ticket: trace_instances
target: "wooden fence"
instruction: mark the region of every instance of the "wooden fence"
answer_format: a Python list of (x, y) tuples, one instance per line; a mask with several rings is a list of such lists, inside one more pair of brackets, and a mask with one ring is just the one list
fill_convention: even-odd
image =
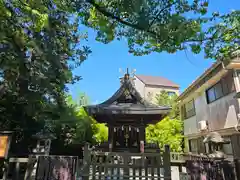
[(231, 158), (223, 160), (218, 160), (211, 158), (210, 158), (205, 155), (201, 154), (177, 153), (171, 153), (171, 164), (179, 167), (179, 169), (180, 173), (183, 166), (185, 169), (185, 172), (181, 174), (184, 175), (187, 180), (203, 179), (210, 180), (240, 180), (240, 161), (235, 159), (235, 160), (231, 159)]
[[(27, 180), (32, 179), (33, 171), (37, 175), (34, 179), (48, 180), (54, 173), (54, 167), (61, 166), (62, 159), (68, 160), (66, 164), (68, 168), (64, 171), (70, 173), (71, 177), (70, 180), (76, 179), (91, 180), (122, 180), (126, 179), (137, 180), (144, 180), (148, 179), (155, 180), (165, 179), (172, 180), (181, 179), (175, 176), (171, 176), (171, 171), (170, 166), (178, 166), (180, 171), (181, 173), (183, 167), (186, 170), (178, 175), (182, 178), (186, 177), (190, 180), (198, 178), (214, 179), (235, 180), (240, 180), (239, 176), (240, 168), (240, 161), (215, 161), (211, 159), (197, 155), (193, 155), (180, 153), (170, 153), (167, 148), (163, 153), (122, 153), (110, 152), (106, 153), (102, 152), (86, 151), (84, 160), (77, 160), (77, 157), (65, 156), (39, 156), (38, 164), (38, 168), (36, 168), (36, 158), (32, 157), (26, 158), (9, 158), (6, 170), (3, 177), (4, 180)], [(79, 165), (77, 166), (77, 161)]]
[[(179, 165), (179, 163), (183, 163), (183, 155), (178, 153), (170, 153), (167, 145), (165, 152), (159, 153), (111, 153), (97, 152), (85, 151), (85, 157), (83, 160), (79, 159), (77, 161), (77, 157), (65, 156), (39, 156), (38, 164), (36, 157), (30, 156), (27, 158), (19, 158), (13, 157), (8, 159), (4, 173), (3, 178), (5, 180), (9, 179), (16, 180), (26, 180), (34, 178), (37, 174), (37, 179), (46, 179), (51, 176), (50, 171), (53, 167), (53, 164), (59, 163), (55, 161), (61, 159), (72, 158), (74, 163), (73, 167), (78, 169), (77, 179), (111, 179), (150, 179), (154, 177), (154, 179), (170, 179), (171, 173), (170, 165), (173, 163), (176, 165)], [(75, 174), (75, 170), (71, 170), (71, 175)], [(45, 177), (42, 175), (45, 174)]]
[[(76, 175), (77, 162), (78, 158), (73, 156), (39, 156), (37, 157), (31, 156), (28, 158), (10, 158), (5, 167), (5, 169), (3, 175), (3, 180), (51, 180), (49, 179), (63, 180), (67, 179), (68, 180), (74, 180)], [(62, 175), (63, 172), (63, 177)]]
[(86, 180), (92, 179), (90, 180), (115, 179), (128, 179), (135, 180), (140, 179), (138, 180), (152, 179), (161, 180), (159, 179), (170, 180), (171, 178), (171, 170), (170, 153), (169, 146), (165, 146), (165, 151), (162, 153), (145, 153), (111, 152), (91, 152), (87, 150), (84, 151), (84, 157), (83, 164), (82, 168), (79, 173), (79, 178)]

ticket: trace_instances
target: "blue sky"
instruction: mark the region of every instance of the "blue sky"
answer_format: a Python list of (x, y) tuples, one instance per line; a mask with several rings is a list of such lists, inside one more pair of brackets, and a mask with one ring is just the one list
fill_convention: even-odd
[[(208, 68), (214, 61), (209, 59), (204, 59), (203, 54), (196, 55), (187, 50), (186, 54), (184, 51), (173, 54), (161, 53), (153, 53), (149, 55), (138, 57), (136, 57), (128, 53), (127, 43), (124, 41), (114, 41), (107, 45), (95, 41), (95, 35), (92, 30), (88, 30), (89, 37), (88, 44), (93, 52), (87, 60), (78, 68), (74, 70), (74, 74), (82, 76), (83, 80), (73, 85), (69, 86), (70, 92), (73, 96), (73, 98), (76, 98), (79, 91), (84, 92), (90, 97), (91, 103), (100, 103), (110, 97), (120, 86), (119, 78), (123, 74), (119, 72), (119, 68), (125, 70), (127, 67), (131, 69), (136, 69), (136, 74), (150, 75), (155, 76), (163, 76), (179, 84), (181, 88), (181, 92)], [(219, 11), (221, 13), (229, 12), (234, 9), (236, 10), (240, 10), (240, 0), (211, 0), (209, 4), (209, 12)]]

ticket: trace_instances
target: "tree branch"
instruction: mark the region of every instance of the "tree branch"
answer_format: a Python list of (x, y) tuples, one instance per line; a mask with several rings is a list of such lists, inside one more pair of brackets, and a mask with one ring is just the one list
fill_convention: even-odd
[(168, 8), (169, 8), (173, 5), (176, 4), (177, 1), (174, 2), (169, 4), (165, 7), (159, 11), (155, 17), (149, 25), (148, 30), (149, 30), (154, 23), (158, 18), (161, 13)]
[(94, 0), (88, 0), (86, 1), (98, 10), (98, 11), (104, 15), (104, 16), (109, 17), (121, 23), (122, 24), (127, 26), (141, 31), (145, 31), (145, 32), (149, 33), (154, 36), (156, 36), (158, 35), (154, 32), (144, 28), (140, 27), (136, 24), (133, 24), (123, 20), (119, 17), (114, 15), (106, 10), (106, 9), (102, 7), (97, 4), (96, 4)]
[[(150, 34), (151, 36), (156, 38), (157, 40), (159, 36), (156, 32), (150, 30), (150, 28), (158, 18), (158, 17), (162, 12), (168, 8), (169, 8), (176, 3), (177, 3), (177, 1), (173, 2), (174, 3), (169, 4), (158, 12), (155, 18), (153, 19), (148, 27), (148, 28), (141, 27), (136, 24), (133, 24), (122, 19), (118, 16), (116, 16), (112, 13), (106, 10), (106, 8), (99, 5), (93, 0), (86, 0), (86, 2), (90, 4), (94, 7), (103, 15), (114, 20), (115, 20), (120, 23), (127, 26), (137, 30), (143, 31)], [(211, 36), (203, 39), (189, 39), (184, 42), (201, 42), (208, 40), (212, 40)], [(162, 42), (165, 43), (167, 42)], [(170, 38), (169, 36), (168, 38)]]

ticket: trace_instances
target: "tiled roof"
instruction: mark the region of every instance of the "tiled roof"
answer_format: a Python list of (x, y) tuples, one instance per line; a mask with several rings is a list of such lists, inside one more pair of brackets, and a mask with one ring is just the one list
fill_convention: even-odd
[(181, 87), (179, 85), (175, 83), (170, 80), (163, 77), (158, 76), (154, 76), (138, 75), (134, 75), (145, 84), (148, 85), (162, 86), (171, 87), (177, 88)]

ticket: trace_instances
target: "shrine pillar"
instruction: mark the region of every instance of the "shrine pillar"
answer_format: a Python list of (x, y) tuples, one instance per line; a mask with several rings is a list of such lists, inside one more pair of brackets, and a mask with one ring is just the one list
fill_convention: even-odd
[(145, 138), (145, 126), (143, 125), (142, 124), (139, 128), (139, 143), (140, 147), (139, 145), (140, 149), (140, 153), (141, 151), (143, 154), (144, 150)]
[(114, 133), (114, 127), (111, 125), (109, 125), (108, 128), (108, 138), (109, 152), (112, 152), (113, 148)]

